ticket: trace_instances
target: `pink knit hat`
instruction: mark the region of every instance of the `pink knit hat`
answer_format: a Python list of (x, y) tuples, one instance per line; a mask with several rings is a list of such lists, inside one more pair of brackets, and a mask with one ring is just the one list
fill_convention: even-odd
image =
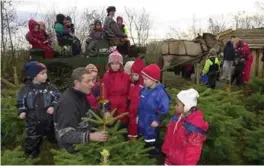
[(108, 64), (112, 62), (119, 62), (122, 66), (123, 64), (123, 57), (117, 50), (115, 51), (109, 55), (108, 62)]

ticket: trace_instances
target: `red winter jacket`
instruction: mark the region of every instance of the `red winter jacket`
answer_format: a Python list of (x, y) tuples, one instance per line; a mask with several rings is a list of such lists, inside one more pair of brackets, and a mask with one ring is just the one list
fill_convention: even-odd
[(100, 86), (97, 82), (94, 87), (92, 89), (91, 93), (87, 95), (86, 96), (86, 100), (91, 108), (96, 111), (99, 109), (99, 105), (98, 101), (100, 97), (101, 93), (100, 90)]
[(45, 34), (39, 31), (34, 31), (34, 27), (39, 24), (34, 20), (32, 19), (28, 21), (29, 31), (26, 35), (26, 38), (28, 42), (32, 45), (32, 48), (40, 48), (44, 49), (44, 57), (47, 58), (51, 58), (53, 57), (53, 53), (52, 49), (47, 41), (45, 44), (44, 42), (46, 39)]
[(182, 119), (178, 122), (177, 128), (175, 128), (176, 124), (178, 120), (179, 116), (174, 116), (168, 126), (166, 134), (162, 148), (162, 152), (166, 154), (166, 158), (165, 163), (168, 165), (195, 165), (199, 161), (202, 149), (203, 142), (205, 141), (206, 137), (205, 135), (208, 129), (208, 123), (204, 121), (202, 113), (198, 109), (186, 117)]
[[(109, 70), (104, 74), (102, 82), (104, 83), (105, 89), (105, 96), (110, 102), (111, 107), (111, 111), (116, 108), (117, 108), (116, 114), (114, 116), (120, 115), (121, 114), (125, 112), (128, 112), (127, 107), (128, 98), (129, 88), (130, 82), (129, 75), (125, 73), (120, 71), (116, 72)], [(129, 123), (128, 122), (128, 119), (126, 115), (125, 117), (121, 118), (121, 122), (125, 124)]]
[(139, 102), (140, 96), (140, 92), (143, 87), (143, 80), (141, 77), (140, 80), (136, 83), (131, 83), (130, 85), (129, 94), (129, 98), (130, 102), (128, 110), (129, 112), (129, 116), (128, 133), (128, 137), (137, 137), (138, 135), (138, 126), (136, 122), (138, 109)]

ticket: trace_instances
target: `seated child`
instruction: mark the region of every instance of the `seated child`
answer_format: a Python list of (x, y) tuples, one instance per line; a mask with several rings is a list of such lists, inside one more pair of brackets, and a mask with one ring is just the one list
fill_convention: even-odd
[(90, 34), (89, 35), (88, 40), (87, 38), (86, 42), (88, 46), (87, 48), (88, 54), (89, 56), (93, 56), (97, 53), (96, 52), (95, 48), (98, 41), (103, 39), (103, 36), (104, 32), (102, 26), (102, 24), (100, 20), (95, 20), (94, 23), (94, 27)]
[(203, 143), (206, 138), (206, 133), (208, 129), (208, 122), (204, 121), (202, 112), (197, 108), (197, 99), (199, 95), (197, 91), (193, 89), (186, 90), (180, 91), (177, 95), (175, 110), (175, 114), (171, 120), (168, 126), (164, 141), (162, 148), (162, 152), (166, 155), (165, 165), (194, 165), (198, 163), (202, 150)]
[(38, 49), (44, 49), (44, 58), (52, 58), (53, 56), (53, 51), (48, 41), (47, 41), (44, 33), (40, 31), (40, 25), (34, 20), (32, 19), (28, 21), (29, 31), (26, 35), (26, 38), (29, 43), (31, 44), (33, 49), (35, 48)]
[(55, 141), (55, 137), (53, 121), (53, 117), (54, 107), (56, 104), (60, 95), (59, 91), (53, 86), (47, 82), (47, 70), (46, 66), (38, 62), (34, 61), (29, 61), (25, 66), (26, 73), (28, 74), (29, 78), (24, 87), (21, 88), (18, 94), (17, 101), (18, 114), (21, 120), (26, 118), (26, 136), (25, 140), (24, 149), (25, 153), (29, 155), (32, 159), (39, 155), (40, 149), (41, 137), (46, 135), (50, 141)]
[(56, 16), (56, 20), (54, 28), (56, 33), (57, 39), (59, 43), (64, 43), (61, 45), (71, 45), (73, 41), (74, 35), (68, 30), (70, 29), (66, 29), (64, 23), (65, 25), (66, 20), (64, 15), (63, 14), (59, 14)]

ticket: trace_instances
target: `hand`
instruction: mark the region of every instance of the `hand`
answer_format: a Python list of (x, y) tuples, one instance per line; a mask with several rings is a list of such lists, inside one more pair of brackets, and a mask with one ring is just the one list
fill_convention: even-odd
[(49, 41), (50, 40), (46, 40), (42, 43), (48, 43)]
[(54, 107), (49, 107), (47, 111), (48, 114), (53, 114), (54, 112)]
[(20, 113), (19, 118), (21, 119), (25, 119), (26, 115), (26, 114), (27, 113), (24, 112)]
[(109, 112), (108, 111), (104, 113), (104, 116), (105, 120), (110, 119), (112, 119), (113, 118)]
[(106, 141), (108, 138), (108, 132), (104, 131), (100, 131), (98, 132), (90, 133), (89, 136), (89, 140), (93, 141), (102, 142)]
[(151, 127), (154, 127), (155, 128), (159, 126), (159, 123), (155, 121), (153, 121), (151, 125)]

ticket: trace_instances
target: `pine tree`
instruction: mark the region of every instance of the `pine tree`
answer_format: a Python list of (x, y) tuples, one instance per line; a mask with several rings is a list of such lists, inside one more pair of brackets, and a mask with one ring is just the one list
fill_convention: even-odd
[[(145, 143), (141, 139), (137, 140), (126, 141), (123, 135), (127, 133), (126, 129), (119, 129), (120, 125), (120, 121), (116, 121), (120, 118), (127, 115), (127, 113), (122, 114), (118, 117), (107, 119), (103, 117), (103, 110), (101, 113), (97, 114), (90, 110), (88, 111), (93, 115), (93, 119), (85, 117), (83, 118), (91, 123), (96, 124), (98, 128), (92, 128), (95, 130), (102, 130), (108, 131), (109, 135), (109, 139), (105, 142), (90, 142), (87, 144), (82, 144), (76, 145), (76, 150), (79, 150), (78, 154), (70, 154), (64, 150), (51, 150), (54, 155), (55, 164), (64, 165), (69, 164), (73, 165), (74, 164), (82, 165), (81, 164), (97, 165), (101, 163), (103, 165), (121, 165), (144, 164), (155, 164), (155, 160), (147, 158), (149, 157), (147, 153), (152, 148), (144, 148)], [(112, 116), (116, 111), (112, 111)], [(116, 123), (112, 126), (110, 125)]]
[(23, 150), (22, 150), (21, 146), (16, 147), (14, 150), (5, 150), (2, 155), (1, 158), (1, 164), (4, 165), (31, 165), (35, 164), (40, 160), (38, 159), (33, 159), (33, 160), (26, 157)]

